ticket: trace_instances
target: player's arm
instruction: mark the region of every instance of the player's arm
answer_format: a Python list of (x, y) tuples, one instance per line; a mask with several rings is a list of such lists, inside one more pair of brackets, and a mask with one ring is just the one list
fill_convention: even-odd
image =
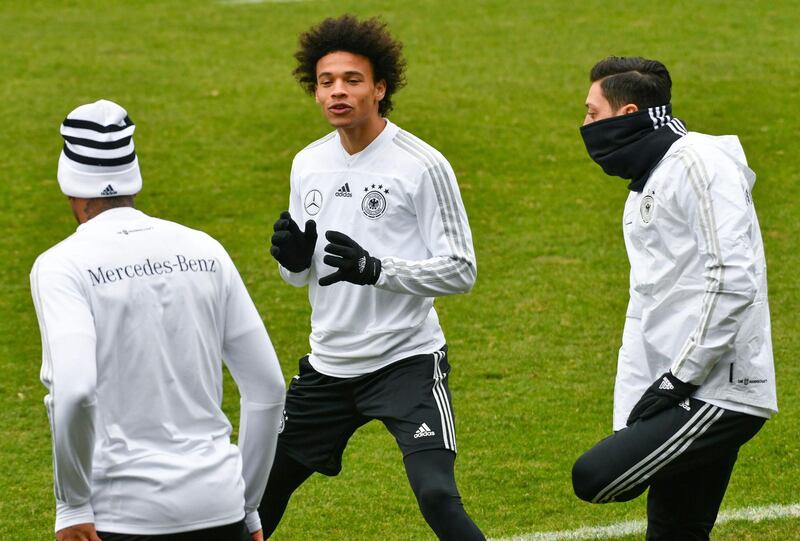
[(477, 274), (476, 262), (468, 220), (452, 168), (443, 158), (424, 172), (413, 195), (413, 202), (418, 221), (419, 233), (430, 254), (428, 258), (417, 260), (410, 260), (392, 256), (377, 258), (371, 256), (352, 239), (338, 232), (326, 231), (327, 241), (325, 263), (338, 269), (333, 273), (320, 279), (320, 285), (329, 285), (343, 280), (362, 285), (367, 284), (394, 292), (429, 297), (433, 297), (467, 292), (473, 287)]
[(50, 392), (44, 399), (51, 426), (53, 449), (54, 489), (56, 501), (56, 531), (81, 524), (94, 524), (94, 515), (91, 503), (91, 482), (92, 458), (95, 440), (95, 419), (97, 374), (95, 353), (96, 337), (93, 316), (88, 302), (75, 278), (53, 265), (47, 266), (38, 259), (31, 272), (31, 291), (40, 327), (42, 342), (42, 361), (41, 380)]
[(273, 228), (270, 251), (271, 255), (278, 261), (280, 276), (288, 283), (296, 287), (301, 287), (307, 284), (309, 280), (310, 268), (317, 239), (316, 224), (313, 220), (306, 221), (303, 231), (295, 220), (304, 215), (294, 165), (293, 164), (290, 183), (290, 197), (288, 210), (281, 213)]
[(242, 456), (245, 491), (245, 508), (248, 531), (252, 534), (262, 529), (257, 509), (262, 497), (274, 457), (280, 423), (283, 412), (285, 385), (276, 354), (263, 323), (236, 269), (231, 262), (231, 271), (227, 302), (223, 357), (238, 387), (241, 396), (239, 438), (238, 443)]
[(412, 261), (394, 257), (383, 257), (381, 261), (383, 272), (375, 286), (395, 292), (426, 296), (440, 296), (468, 292), (473, 286), (477, 276), (477, 268), (470, 227), (454, 172), (447, 161), (441, 158), (424, 172), (413, 197), (413, 202), (417, 216), (420, 234), (431, 255), (428, 259)]
[(755, 301), (757, 286), (756, 259), (750, 229), (754, 226), (752, 202), (744, 187), (743, 173), (726, 158), (710, 163), (691, 148), (682, 157), (686, 169), (687, 181), (686, 188), (678, 192), (687, 213), (687, 219), (705, 267), (703, 274), (705, 290), (696, 301), (700, 314), (697, 326), (688, 337), (671, 367), (672, 374), (682, 381), (697, 385), (701, 385), (721, 357), (732, 348), (746, 309)]

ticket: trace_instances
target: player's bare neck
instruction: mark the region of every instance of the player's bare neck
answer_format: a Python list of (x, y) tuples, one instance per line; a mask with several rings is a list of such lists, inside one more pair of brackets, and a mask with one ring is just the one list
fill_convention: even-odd
[(348, 154), (352, 155), (362, 151), (377, 138), (386, 126), (386, 120), (378, 115), (376, 115), (367, 122), (355, 126), (338, 128), (338, 131), (342, 146)]
[(128, 207), (134, 208), (134, 196), (118, 196), (107, 198), (93, 198), (89, 199), (69, 197), (73, 210), (73, 214), (80, 225), (95, 217), (105, 211), (113, 208)]

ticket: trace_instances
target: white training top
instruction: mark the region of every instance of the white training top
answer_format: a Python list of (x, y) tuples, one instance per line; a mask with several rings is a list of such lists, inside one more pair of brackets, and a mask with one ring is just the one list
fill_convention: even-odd
[(652, 173), (642, 192), (630, 192), (624, 209), (623, 232), (631, 266), (629, 302), (615, 386), (614, 430), (624, 428), (629, 412), (649, 385), (668, 369), (681, 380), (701, 386), (692, 396), (723, 408), (768, 418), (777, 408), (764, 249), (751, 193), (756, 176), (749, 168), (739, 140), (734, 136), (715, 137), (691, 132), (674, 143)]
[[(257, 510), (272, 462), (284, 399), (284, 383), (276, 355), (260, 318), (231, 259), (220, 244), (208, 235), (171, 222), (152, 218), (130, 207), (105, 211), (79, 227), (75, 233), (40, 256), (31, 271), (32, 294), (40, 324), (43, 352), (41, 379), (49, 391), (45, 401), (52, 429), (56, 508), (56, 531), (74, 524), (94, 522), (98, 530), (143, 535), (156, 535), (222, 526), (246, 518), (250, 532), (260, 528)], [(239, 447), (230, 443), (231, 425), (221, 409), (223, 356), (242, 394)]]
[[(319, 235), (310, 269), (294, 274), (281, 267), (280, 271), (286, 281), (296, 286), (309, 285), (309, 300), (312, 307), (310, 344), (311, 348), (310, 362), (317, 371), (335, 377), (352, 377), (372, 372), (395, 361), (417, 354), (429, 353), (443, 346), (445, 341), (433, 304), (434, 297), (466, 292), (473, 286), (477, 271), (471, 233), (458, 186), (451, 166), (439, 151), (388, 121), (384, 129), (368, 147), (352, 156), (346, 153), (336, 131), (310, 145), (296, 155), (292, 166), (289, 211), (302, 229), (308, 219), (316, 220)], [(360, 286), (344, 282), (324, 287), (318, 286), (318, 279), (337, 270), (323, 263), (327, 241), (324, 235), (330, 229), (348, 235), (382, 263), (382, 272), (375, 286)]]

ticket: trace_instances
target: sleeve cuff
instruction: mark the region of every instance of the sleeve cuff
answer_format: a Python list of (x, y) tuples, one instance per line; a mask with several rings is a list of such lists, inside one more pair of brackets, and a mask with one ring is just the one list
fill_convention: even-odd
[(301, 287), (308, 284), (309, 280), (310, 268), (297, 273), (292, 272), (282, 266), (283, 265), (278, 264), (280, 274), (284, 280), (291, 285), (297, 287)]
[(245, 523), (247, 527), (249, 533), (254, 533), (262, 528), (260, 517), (257, 511), (253, 511), (246, 514), (245, 519)]
[(94, 523), (95, 519), (91, 502), (87, 501), (85, 504), (73, 506), (61, 501), (56, 501), (56, 513), (55, 530), (56, 532), (62, 529), (79, 524)]

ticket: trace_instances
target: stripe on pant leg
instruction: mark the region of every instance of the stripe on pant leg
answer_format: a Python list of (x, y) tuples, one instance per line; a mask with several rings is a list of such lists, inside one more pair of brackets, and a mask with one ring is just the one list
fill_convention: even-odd
[[(447, 375), (442, 372), (440, 363), (439, 362), (438, 367), (441, 378), (440, 377), (439, 391), (442, 397), (445, 408), (445, 416), (448, 423), (449, 432), (452, 448), (455, 453), (457, 450), (456, 438), (453, 412), (449, 397), (446, 391), (445, 382)], [(440, 361), (445, 358), (446, 354), (444, 352), (440, 352)]]
[(440, 361), (443, 357), (443, 353), (439, 351), (434, 352), (434, 374), (433, 395), (440, 413), (440, 422), (442, 429), (443, 442), (446, 449), (456, 452), (455, 435), (450, 406), (444, 387), (444, 376), (440, 368)]
[(629, 488), (641, 480), (642, 475), (655, 466), (670, 458), (686, 441), (694, 436), (700, 428), (712, 418), (715, 411), (711, 405), (705, 404), (695, 415), (664, 443), (635, 465), (625, 472), (609, 485), (594, 499), (598, 502), (607, 502), (622, 491)]
[(644, 482), (659, 470), (677, 458), (715, 423), (725, 411), (719, 408), (712, 416), (705, 421), (697, 424), (685, 440), (679, 447), (677, 443), (672, 446), (669, 455), (664, 455), (661, 460), (650, 465), (650, 467), (640, 473), (637, 477), (632, 479), (609, 495), (608, 498), (612, 499), (621, 493), (640, 483)]
[(678, 456), (692, 443), (712, 424), (721, 416), (724, 410), (708, 404), (704, 404), (697, 413), (665, 442), (636, 464), (622, 474), (599, 492), (592, 501), (596, 503), (609, 501), (612, 497), (617, 495), (623, 490), (627, 490), (630, 486), (647, 478), (664, 465)]

